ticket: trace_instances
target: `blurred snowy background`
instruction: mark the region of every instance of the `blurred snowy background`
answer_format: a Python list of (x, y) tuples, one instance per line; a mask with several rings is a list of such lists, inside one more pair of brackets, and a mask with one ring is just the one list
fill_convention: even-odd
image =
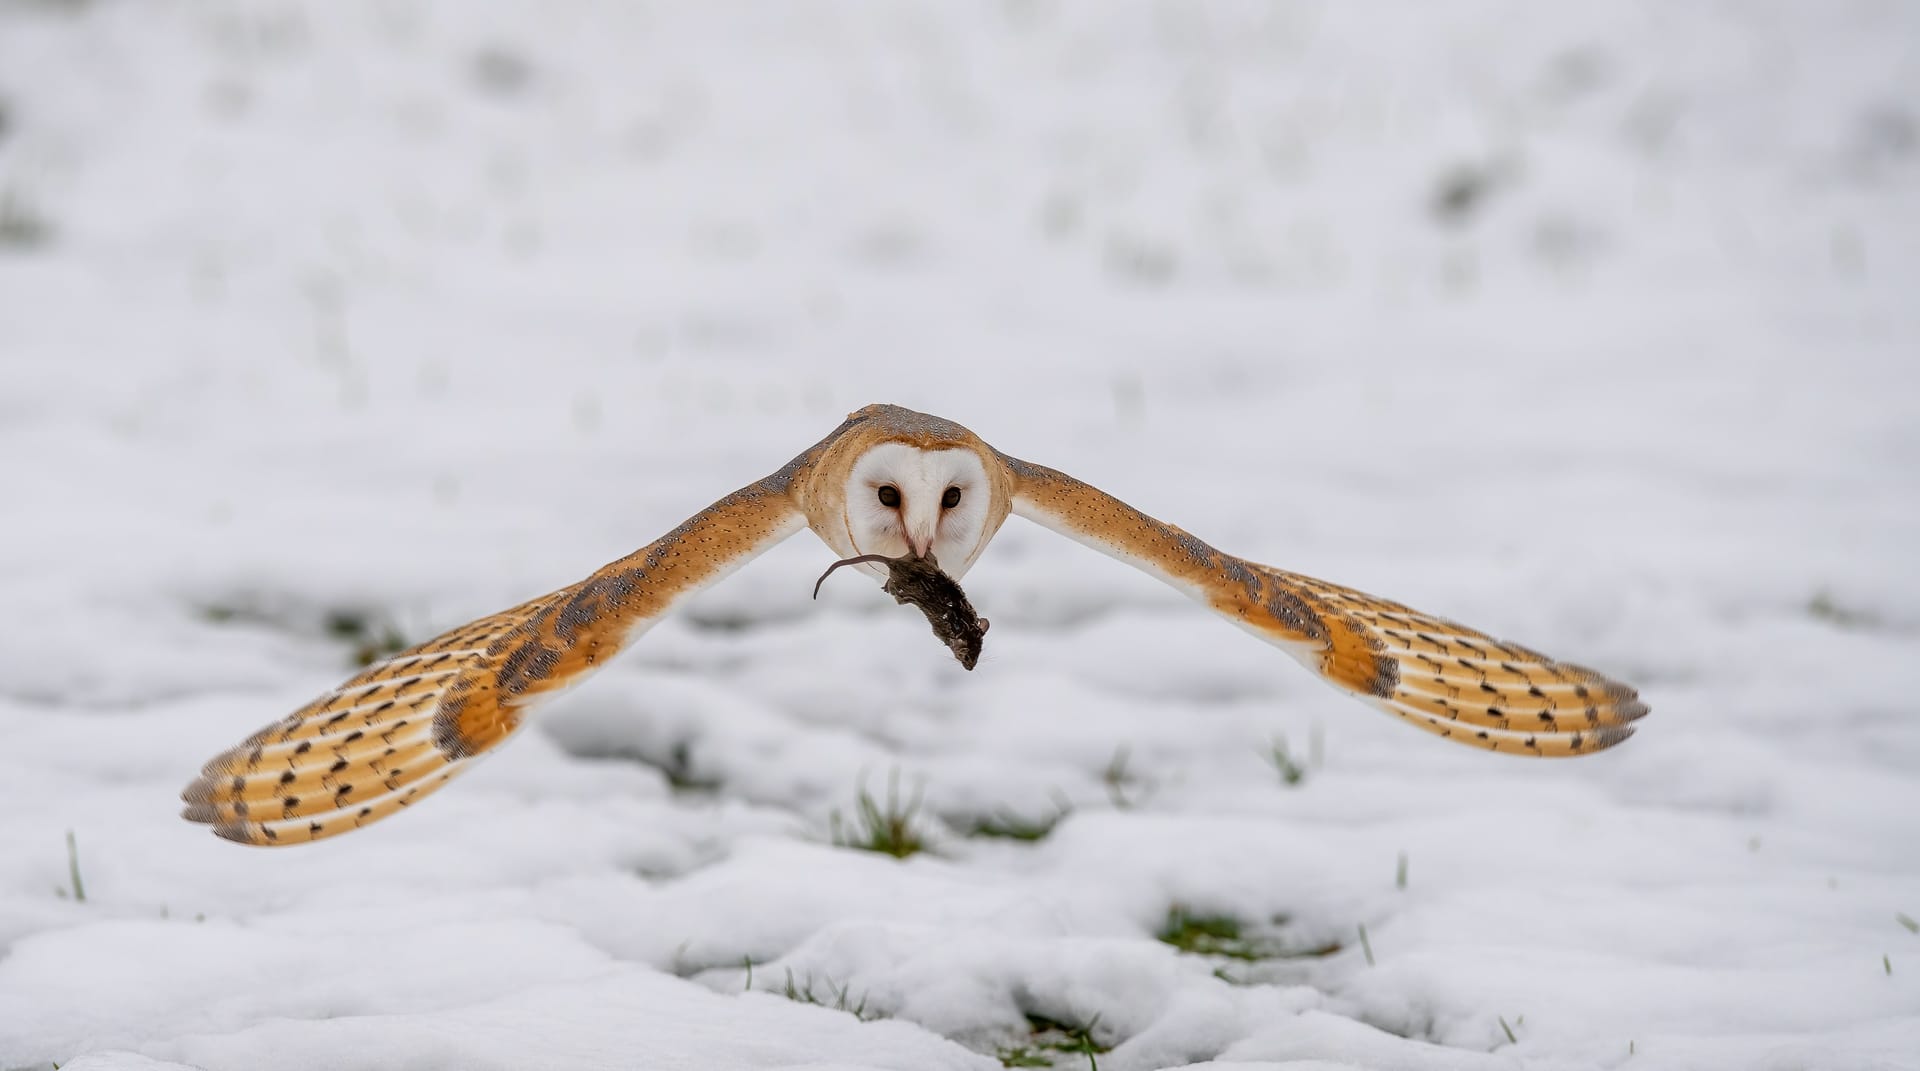
[[(0, 0), (0, 1068), (1074, 1068), (1884, 1068), (1920, 1066), (1920, 317), (1920, 6), (1888, 3), (748, 3)], [(208, 756), (343, 678), (357, 659), (574, 580), (779, 464), (873, 400), (950, 416), (1006, 451), (1072, 472), (1240, 554), (1392, 596), (1637, 682), (1655, 710), (1629, 745), (1577, 763), (1529, 763), (1445, 745), (1350, 701), (1147, 578), (1014, 520), (968, 580), (993, 629), (980, 670), (964, 674), (912, 613), (851, 579), (806, 598), (829, 552), (803, 535), (709, 593), (454, 788), (399, 819), (307, 850), (244, 850), (177, 819), (175, 794)]]

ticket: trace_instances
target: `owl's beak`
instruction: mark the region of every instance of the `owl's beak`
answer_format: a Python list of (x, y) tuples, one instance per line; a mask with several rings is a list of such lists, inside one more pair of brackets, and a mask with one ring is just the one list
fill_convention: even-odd
[(905, 520), (905, 525), (907, 540), (914, 556), (918, 558), (925, 558), (929, 553), (936, 537), (939, 516), (937, 511), (930, 516), (922, 515), (916, 516), (917, 511), (910, 510)]
[(910, 531), (908, 541), (915, 557), (925, 559), (929, 554), (935, 535), (931, 528), (924, 531)]

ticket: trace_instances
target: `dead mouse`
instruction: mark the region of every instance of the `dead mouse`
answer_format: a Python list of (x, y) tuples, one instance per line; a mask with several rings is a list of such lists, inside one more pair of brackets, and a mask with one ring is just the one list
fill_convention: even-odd
[(825, 579), (841, 566), (868, 563), (885, 563), (890, 575), (882, 589), (901, 603), (914, 605), (923, 612), (936, 636), (946, 644), (965, 669), (973, 670), (982, 651), (984, 636), (991, 623), (977, 614), (958, 582), (941, 570), (932, 554), (920, 559), (909, 554), (897, 557), (869, 554), (836, 561), (820, 578), (813, 593), (816, 598)]

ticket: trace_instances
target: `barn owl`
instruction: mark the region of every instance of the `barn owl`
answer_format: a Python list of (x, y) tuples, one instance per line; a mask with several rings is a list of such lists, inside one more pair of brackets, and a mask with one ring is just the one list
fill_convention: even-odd
[[(535, 705), (586, 678), (687, 598), (805, 526), (839, 555), (931, 556), (954, 578), (962, 577), (1013, 513), (1159, 577), (1232, 623), (1281, 648), (1332, 685), (1431, 733), (1498, 752), (1538, 756), (1580, 756), (1618, 745), (1648, 710), (1632, 688), (1593, 672), (1355, 590), (1237, 558), (1063, 473), (1002, 454), (957, 423), (887, 404), (862, 409), (778, 471), (717, 501), (651, 544), (569, 586), (460, 627), (373, 665), (335, 689), (214, 758), (183, 792), (184, 816), (231, 840), (260, 846), (302, 843), (357, 829), (417, 803), (515, 733)], [(859, 567), (883, 578), (888, 570), (870, 561)]]

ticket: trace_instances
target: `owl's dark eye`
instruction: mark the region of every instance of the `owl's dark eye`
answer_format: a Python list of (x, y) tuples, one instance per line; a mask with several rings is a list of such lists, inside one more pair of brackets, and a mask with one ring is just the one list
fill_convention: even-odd
[(959, 504), (961, 497), (961, 490), (957, 487), (948, 487), (945, 492), (942, 499), (942, 504), (943, 508), (951, 509), (955, 507)]
[(878, 499), (881, 505), (888, 508), (898, 508), (901, 502), (900, 494), (897, 488), (891, 485), (886, 485), (878, 488)]

